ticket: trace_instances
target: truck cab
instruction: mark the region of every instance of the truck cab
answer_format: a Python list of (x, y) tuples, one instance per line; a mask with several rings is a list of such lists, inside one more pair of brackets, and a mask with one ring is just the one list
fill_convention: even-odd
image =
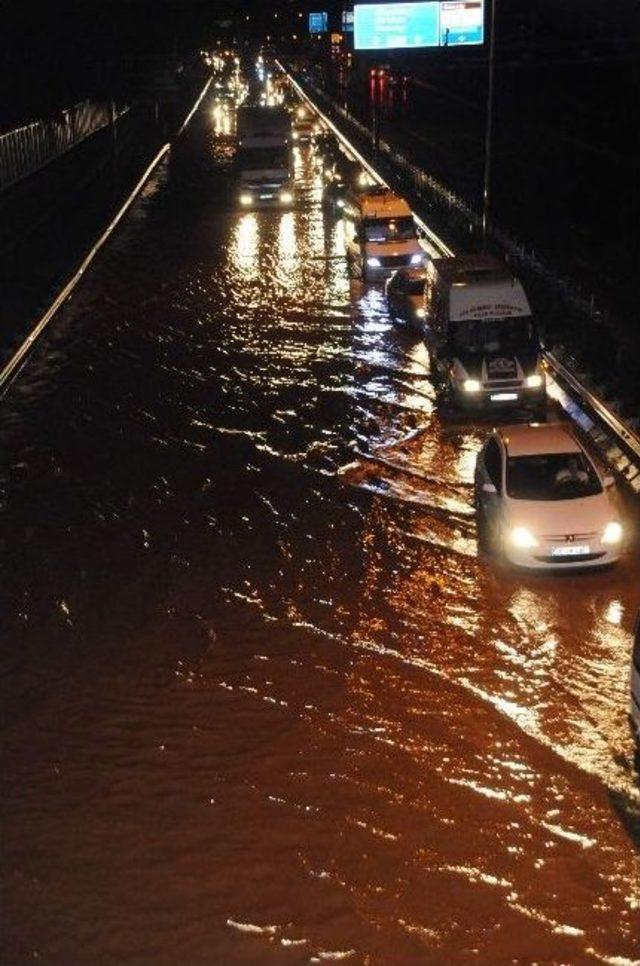
[(433, 380), (446, 401), (457, 409), (488, 412), (523, 409), (539, 420), (546, 417), (546, 384), (539, 337), (527, 297), (521, 284), (503, 264), (491, 256), (478, 255), (434, 259), (427, 264), (424, 311), (425, 339), (429, 355)]
[(241, 206), (247, 208), (274, 206), (288, 208), (294, 203), (292, 176), (292, 143), (291, 120), (288, 111), (282, 108), (264, 105), (242, 106), (238, 108), (237, 122), (238, 148), (236, 162), (239, 172), (238, 200)]
[(426, 264), (426, 253), (420, 242), (411, 210), (407, 202), (385, 187), (370, 187), (363, 189), (354, 188), (348, 192), (344, 207), (346, 247), (348, 260), (353, 271), (365, 280), (386, 279), (399, 268), (407, 266), (420, 266)]

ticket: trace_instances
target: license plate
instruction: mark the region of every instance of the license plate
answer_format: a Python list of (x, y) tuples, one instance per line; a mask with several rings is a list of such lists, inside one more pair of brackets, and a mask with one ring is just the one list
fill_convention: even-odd
[(590, 553), (590, 547), (587, 545), (583, 545), (569, 544), (571, 545), (554, 547), (551, 552), (552, 556), (562, 557), (586, 555)]
[(496, 393), (490, 395), (490, 400), (498, 402), (509, 401), (514, 401), (518, 399), (518, 393), (504, 393)]
[(272, 194), (262, 194), (259, 196), (261, 200), (271, 199), (275, 196)]

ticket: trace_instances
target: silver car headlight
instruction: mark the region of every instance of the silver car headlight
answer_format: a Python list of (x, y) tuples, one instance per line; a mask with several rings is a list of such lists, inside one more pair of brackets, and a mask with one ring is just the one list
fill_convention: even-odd
[(426, 312), (424, 308), (420, 307), (419, 307), (415, 309), (415, 313), (416, 317), (421, 318), (425, 318), (426, 316)]
[(479, 380), (475, 379), (465, 379), (463, 383), (463, 387), (465, 392), (479, 392), (481, 389), (481, 384)]
[(240, 196), (240, 203), (243, 205), (250, 205), (252, 202), (252, 195), (248, 193), (242, 193)]
[(286, 204), (290, 204), (293, 200), (293, 196), (291, 192), (285, 191), (280, 193), (280, 199), (281, 203)]
[(604, 544), (614, 545), (621, 542), (623, 534), (623, 529), (621, 524), (617, 521), (610, 521), (605, 527), (600, 541)]
[(534, 535), (524, 526), (516, 526), (511, 531), (510, 536), (510, 540), (513, 545), (519, 549), (531, 549), (539, 544)]
[(416, 253), (411, 256), (411, 264), (414, 265), (422, 264), (425, 256), (421, 253)]

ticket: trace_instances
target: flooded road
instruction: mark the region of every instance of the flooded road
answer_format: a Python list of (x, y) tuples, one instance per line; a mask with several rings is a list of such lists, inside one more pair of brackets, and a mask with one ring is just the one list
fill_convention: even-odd
[(435, 409), (422, 346), (390, 326), (381, 292), (347, 278), (341, 222), (322, 211), (319, 167), (310, 148), (296, 153), (297, 205), (294, 211), (238, 212), (233, 205), (231, 124), (223, 109), (208, 102), (29, 366), (2, 406), (2, 437), (8, 457), (2, 477), (7, 600), (3, 652), (3, 962), (84, 964), (521, 963), (634, 963), (640, 959), (639, 795), (627, 722), (630, 630), (638, 602), (638, 544), (614, 571), (577, 577), (515, 575), (478, 557), (471, 485), (474, 459), (487, 427), (441, 422)]

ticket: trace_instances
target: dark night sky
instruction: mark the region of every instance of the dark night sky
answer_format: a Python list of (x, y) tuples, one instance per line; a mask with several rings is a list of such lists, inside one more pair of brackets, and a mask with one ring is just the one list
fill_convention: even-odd
[[(97, 94), (114, 83), (113, 78), (125, 70), (116, 63), (131, 59), (184, 51), (206, 45), (215, 36), (215, 18), (230, 16), (241, 22), (248, 35), (263, 36), (277, 24), (272, 15), (278, 10), (278, 24), (306, 24), (306, 14), (312, 9), (329, 9), (337, 26), (342, 3), (336, 0), (244, 0), (240, 3), (221, 0), (101, 0), (50, 0), (45, 5), (9, 0), (0, 6), (0, 127), (6, 127), (17, 116), (58, 107), (90, 94)], [(637, 34), (638, 0), (498, 0), (498, 42), (505, 53), (534, 39), (537, 46), (557, 56), (570, 56), (582, 47), (597, 48), (599, 56), (630, 56)]]

